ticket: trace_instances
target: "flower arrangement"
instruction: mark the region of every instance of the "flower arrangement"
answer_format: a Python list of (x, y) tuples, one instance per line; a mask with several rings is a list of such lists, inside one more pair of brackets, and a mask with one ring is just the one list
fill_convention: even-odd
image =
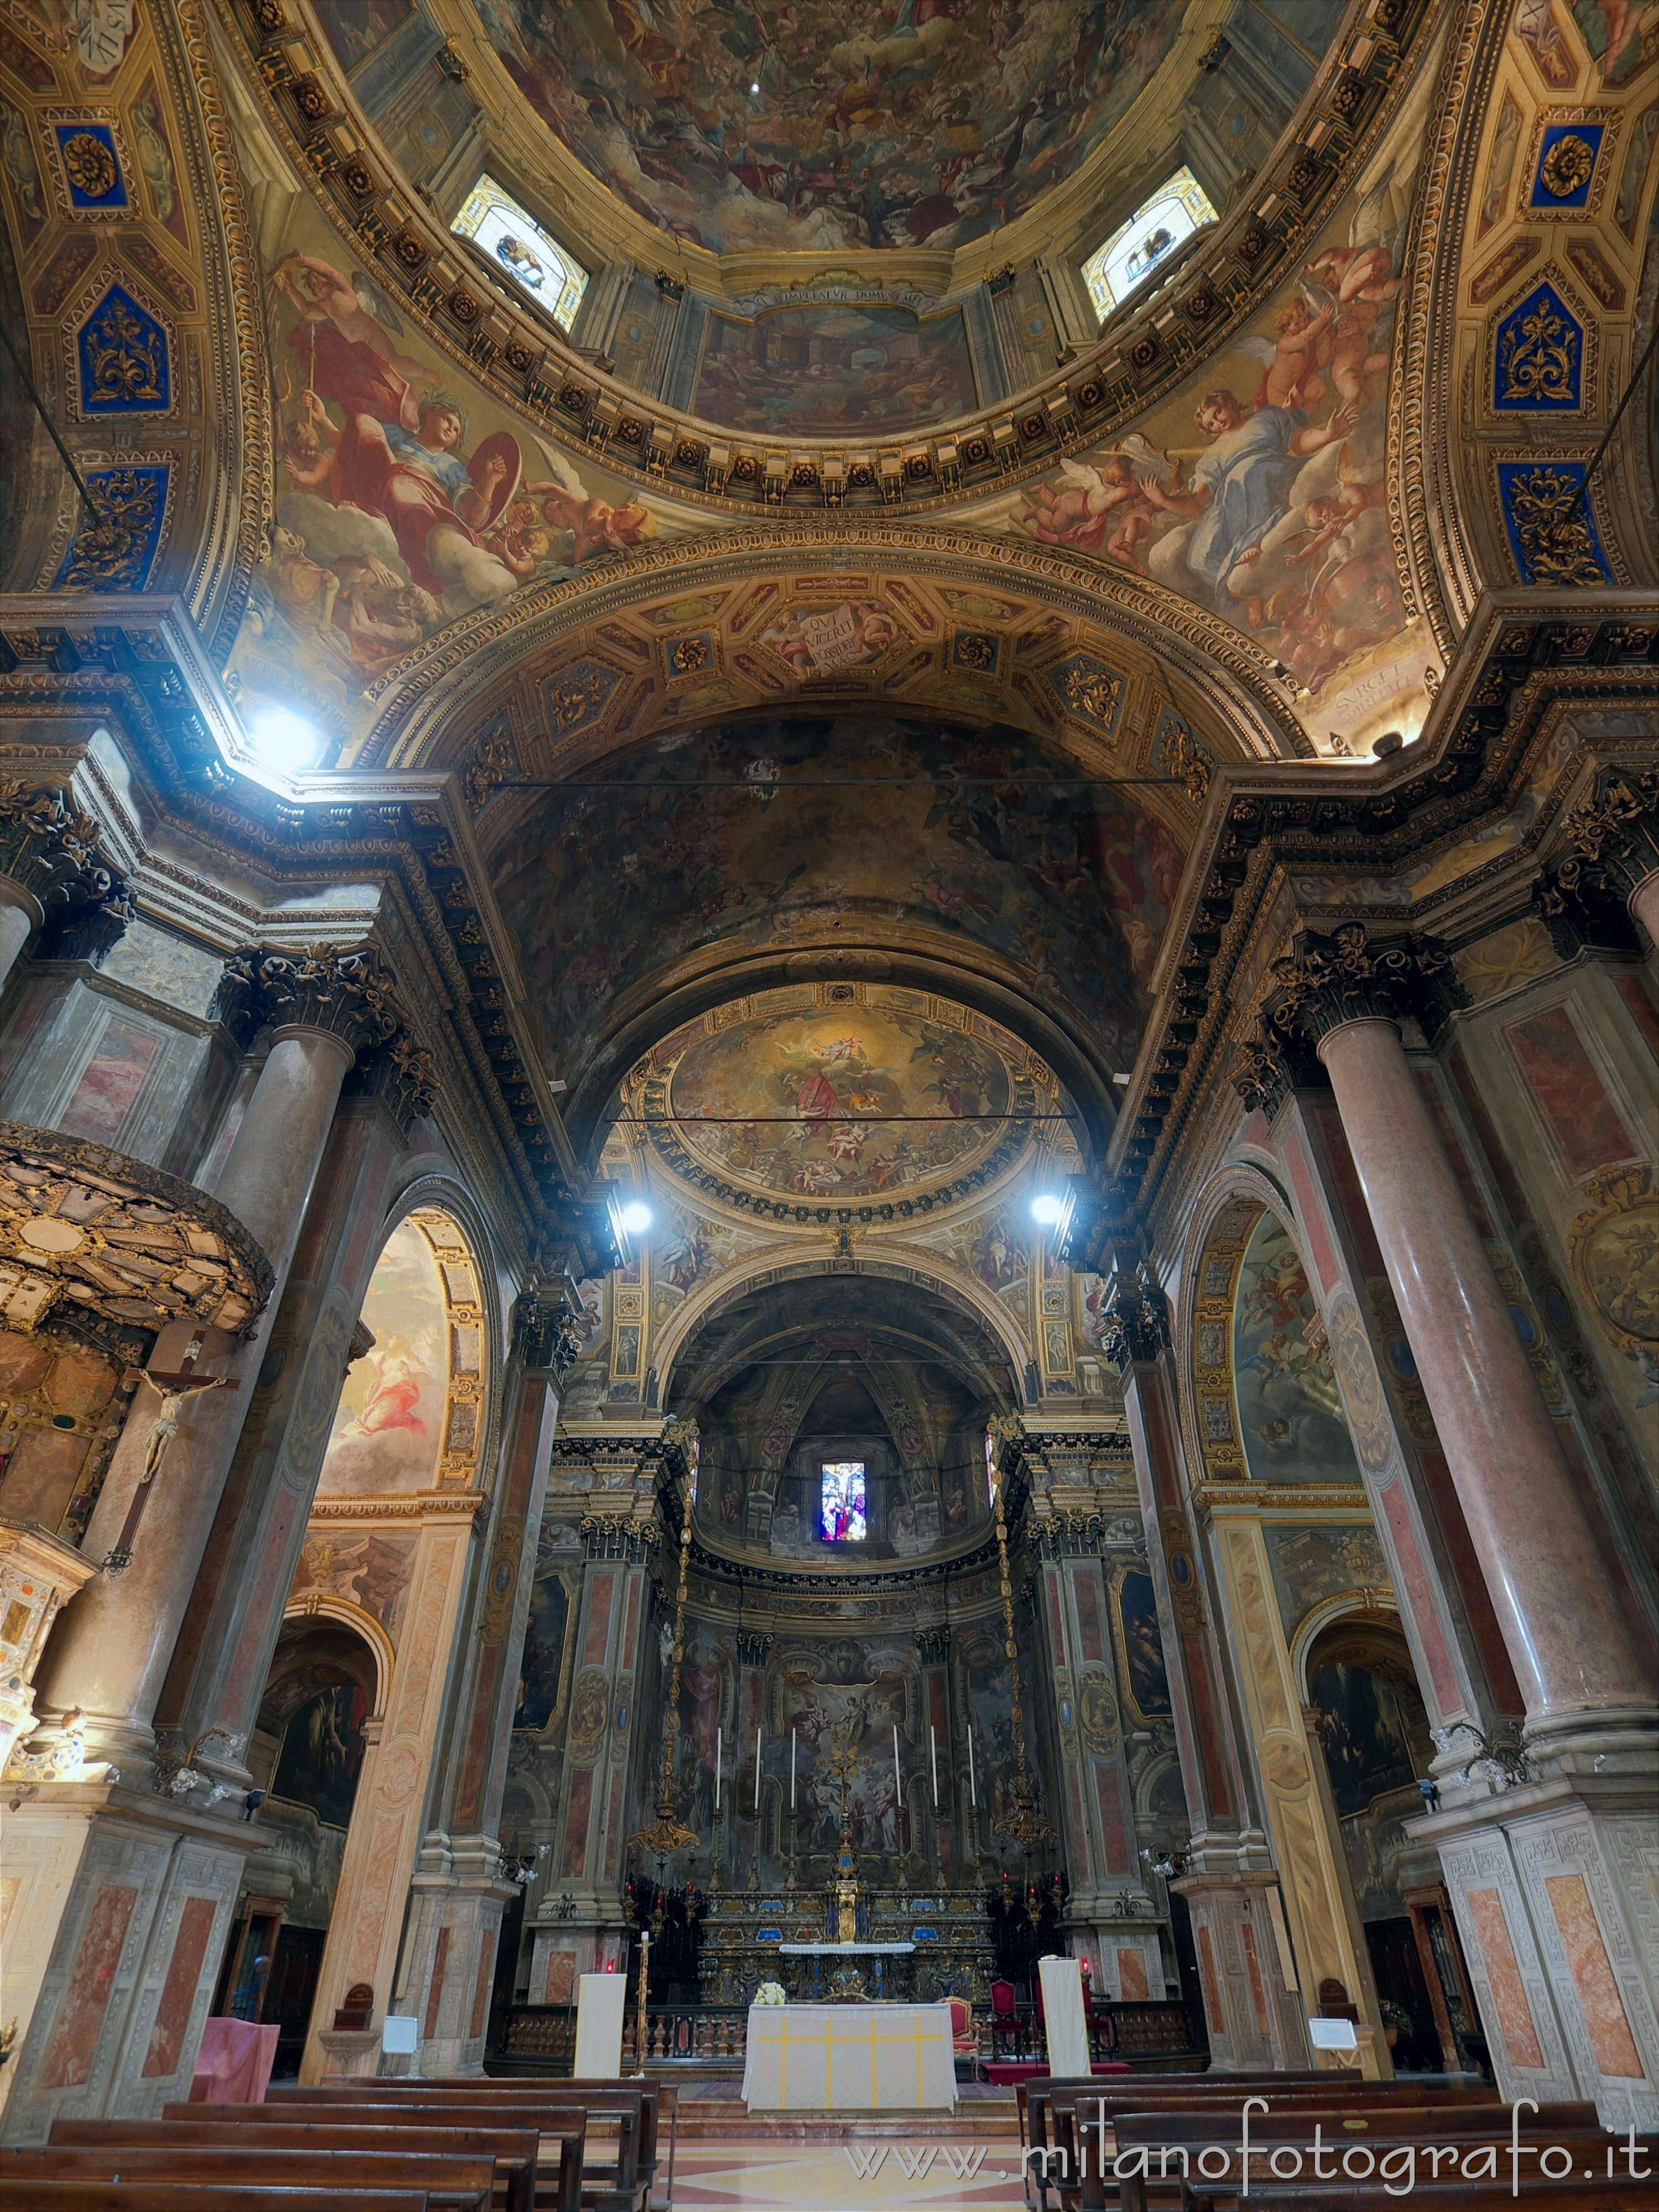
[(753, 2001), (755, 2006), (780, 2007), (787, 2003), (787, 1995), (783, 1987), (775, 1981), (769, 1980), (760, 1984), (756, 1991)]

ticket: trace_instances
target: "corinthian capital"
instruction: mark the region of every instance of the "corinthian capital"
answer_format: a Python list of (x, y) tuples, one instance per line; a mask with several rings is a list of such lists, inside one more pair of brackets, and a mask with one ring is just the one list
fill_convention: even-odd
[(1351, 922), (1324, 937), (1303, 931), (1294, 938), (1291, 952), (1273, 963), (1270, 972), (1273, 990), (1268, 1004), (1274, 1028), (1316, 1045), (1334, 1030), (1354, 1021), (1381, 1018), (1397, 1022), (1405, 1013), (1417, 1014), (1435, 1028), (1449, 1006), (1469, 1003), (1452, 970), (1449, 953), (1432, 939), (1417, 935), (1392, 937), (1372, 933), (1363, 925)]
[(1589, 902), (1603, 887), (1626, 902), (1639, 884), (1659, 870), (1659, 770), (1639, 774), (1613, 773), (1604, 779), (1593, 801), (1568, 813), (1561, 826), (1569, 851), (1555, 869), (1555, 883), (1570, 897)]
[(98, 857), (99, 826), (93, 819), (75, 811), (72, 794), (58, 785), (32, 785), (21, 779), (0, 776), (0, 872), (31, 895), (45, 915), (52, 940), (46, 948), (54, 957), (100, 958), (117, 941), (133, 914), (125, 878)]
[(407, 1024), (391, 977), (384, 969), (373, 945), (345, 950), (321, 945), (297, 951), (262, 948), (236, 951), (227, 959), (214, 1009), (217, 1018), (248, 1038), (259, 1028), (295, 1026), (319, 1029), (337, 1036), (358, 1054), (389, 1043)]

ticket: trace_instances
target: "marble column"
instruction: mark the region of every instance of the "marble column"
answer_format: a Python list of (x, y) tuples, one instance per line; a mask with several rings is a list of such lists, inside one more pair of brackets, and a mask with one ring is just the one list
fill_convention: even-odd
[(514, 1885), (500, 1878), (501, 1849), (497, 1831), (505, 1786), (521, 1653), (528, 1620), (546, 1480), (557, 1413), (558, 1301), (544, 1302), (532, 1289), (519, 1300), (514, 1335), (521, 1364), (496, 1517), (478, 1598), (473, 1659), (450, 1729), (435, 1820), (425, 1837), (412, 1882), (404, 2008), (423, 2021), (416, 2070), (424, 2074), (480, 2073), (502, 1914)]
[(8, 878), (0, 878), (0, 990), (3, 990), (17, 959), (33, 929), (39, 927), (44, 915), (38, 902), (24, 887)]
[[(1395, 1016), (1433, 982), (1444, 957), (1423, 945), (1370, 945), (1356, 927), (1326, 945), (1299, 938), (1295, 955), (1274, 967), (1282, 994), (1274, 1018), (1314, 1041), (1328, 1072), (1395, 1295), (1525, 1705), (1531, 1742), (1590, 1726), (1605, 1731), (1652, 1711), (1652, 1696), (1503, 1293), (1413, 1075)], [(1332, 1346), (1340, 1376), (1356, 1364), (1353, 1348), (1340, 1336)]]
[[(373, 952), (236, 955), (228, 964), (221, 1012), (249, 1026), (269, 1024), (269, 1052), (216, 1184), (216, 1194), (264, 1249), (275, 1278), (265, 1310), (249, 1340), (205, 1336), (201, 1369), (230, 1376), (239, 1387), (191, 1398), (156, 1480), (125, 1571), (100, 1574), (63, 1613), (39, 1676), (40, 1705), (56, 1713), (81, 1708), (88, 1746), (106, 1757), (146, 1756), (153, 1743), (152, 1719), (247, 1412), (342, 1086), (360, 1048), (394, 1035), (399, 1024)], [(138, 1480), (158, 1402), (152, 1389), (141, 1394), (113, 1459), (82, 1547), (99, 1559), (114, 1546)], [(162, 1372), (174, 1369), (194, 1331), (175, 1323), (160, 1333), (151, 1363)]]

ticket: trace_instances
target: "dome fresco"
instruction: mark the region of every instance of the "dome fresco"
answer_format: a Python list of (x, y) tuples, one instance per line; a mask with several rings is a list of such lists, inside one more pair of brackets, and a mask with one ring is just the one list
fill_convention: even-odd
[(863, 0), (826, 10), (774, 0), (755, 6), (703, 9), (689, 0), (582, 0), (556, 9), (549, 0), (497, 0), (484, 18), (500, 58), (539, 115), (590, 171), (636, 210), (679, 237), (716, 252), (957, 246), (1004, 227), (1073, 171), (1142, 93), (1175, 45), (1187, 0)]
[[(1031, 1100), (1030, 1082), (1022, 1083), (1024, 1051), (962, 1008), (934, 1006), (917, 993), (890, 991), (818, 1010), (808, 988), (764, 994), (753, 1017), (707, 1031), (702, 1022), (658, 1051), (658, 1064), (671, 1067), (665, 1102), (678, 1139), (700, 1165), (745, 1190), (812, 1197), (908, 1194), (973, 1168), (994, 1152), (1010, 1125), (998, 1119)], [(906, 1009), (905, 1002), (951, 1016), (947, 1023)]]

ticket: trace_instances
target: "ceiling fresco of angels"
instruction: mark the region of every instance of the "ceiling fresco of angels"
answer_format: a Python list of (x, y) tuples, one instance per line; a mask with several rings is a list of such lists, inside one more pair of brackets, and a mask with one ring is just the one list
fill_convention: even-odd
[(1186, 0), (851, 0), (842, 9), (813, 9), (787, 0), (708, 10), (689, 0), (497, 0), (484, 19), (501, 59), (538, 112), (591, 173), (641, 213), (684, 240), (716, 252), (958, 246), (1006, 225), (1075, 169), (1142, 93), (1176, 42)]
[(1421, 92), (1406, 106), (1334, 215), (1251, 325), (1110, 447), (1060, 461), (1047, 475), (979, 512), (993, 526), (1105, 560), (1224, 616), (1291, 671), (1305, 698), (1299, 710), (1319, 743), (1400, 718), (1421, 695), (1423, 669), (1436, 659), (1431, 641), (1408, 624), (1396, 577), (1385, 493), (1390, 367), (1423, 127)]

